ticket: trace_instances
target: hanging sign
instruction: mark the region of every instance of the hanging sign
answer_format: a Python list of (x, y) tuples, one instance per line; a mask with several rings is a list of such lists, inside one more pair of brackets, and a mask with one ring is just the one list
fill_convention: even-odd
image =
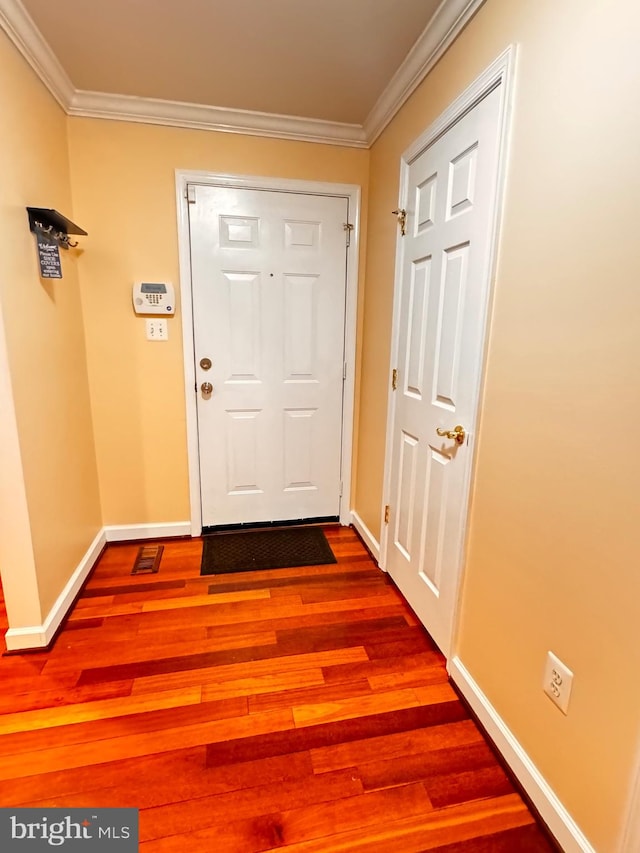
[(38, 256), (40, 271), (40, 276), (45, 279), (62, 279), (62, 273), (58, 242), (41, 231), (37, 230), (35, 231), (38, 249)]

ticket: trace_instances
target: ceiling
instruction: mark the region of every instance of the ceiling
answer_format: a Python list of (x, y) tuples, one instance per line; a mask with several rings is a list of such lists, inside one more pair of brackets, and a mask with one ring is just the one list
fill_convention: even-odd
[(435, 62), (483, 0), (232, 0), (160, 0), (110, 0), (106, 3), (79, 0), (0, 0), (0, 22), (70, 114), (98, 115), (127, 118), (193, 126), (200, 122), (219, 125), (216, 129), (246, 131), (253, 123), (255, 132), (268, 132), (272, 124), (278, 136), (329, 135), (313, 141), (339, 141), (362, 146), (370, 144), (372, 116), (379, 125), (422, 80), (416, 70)]

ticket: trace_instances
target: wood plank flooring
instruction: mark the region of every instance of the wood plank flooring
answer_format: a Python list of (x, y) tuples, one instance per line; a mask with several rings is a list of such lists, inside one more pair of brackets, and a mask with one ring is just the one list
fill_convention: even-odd
[(387, 576), (377, 569), (352, 529), (330, 527), (325, 531), (339, 562), (335, 565), (199, 577), (202, 540), (167, 540), (159, 574), (130, 576), (138, 545), (108, 546), (51, 651), (0, 657), (0, 806), (134, 806), (140, 809), (141, 850), (147, 853), (294, 851), (350, 851), (470, 853), (540, 853), (557, 850), (523, 802), (448, 681), (443, 658)]

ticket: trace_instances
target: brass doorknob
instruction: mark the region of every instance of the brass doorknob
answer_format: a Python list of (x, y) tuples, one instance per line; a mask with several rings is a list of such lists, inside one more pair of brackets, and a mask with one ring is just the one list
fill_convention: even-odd
[(448, 438), (456, 441), (457, 444), (462, 445), (464, 442), (466, 434), (464, 428), (460, 425), (456, 425), (452, 431), (444, 429), (438, 428), (435, 430), (439, 436)]
[(209, 382), (203, 382), (201, 386), (201, 390), (204, 395), (209, 395), (212, 393), (213, 389), (213, 385)]

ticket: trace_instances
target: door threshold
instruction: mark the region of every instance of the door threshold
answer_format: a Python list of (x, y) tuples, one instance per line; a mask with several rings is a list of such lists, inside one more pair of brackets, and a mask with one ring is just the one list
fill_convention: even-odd
[(339, 523), (339, 515), (322, 517), (304, 518), (288, 520), (250, 522), (234, 524), (216, 525), (203, 526), (202, 531), (202, 535), (206, 535), (214, 533), (231, 532), (237, 532), (245, 530), (268, 529), (279, 527), (289, 527), (331, 524)]

